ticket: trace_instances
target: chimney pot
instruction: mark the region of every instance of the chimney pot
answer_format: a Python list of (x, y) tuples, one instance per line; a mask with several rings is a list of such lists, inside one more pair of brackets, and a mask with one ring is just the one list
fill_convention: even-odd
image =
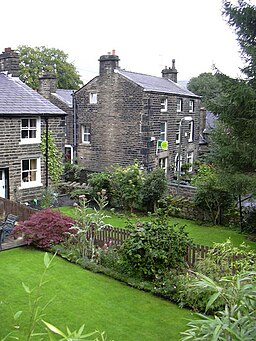
[(115, 55), (115, 49), (112, 50), (112, 55)]

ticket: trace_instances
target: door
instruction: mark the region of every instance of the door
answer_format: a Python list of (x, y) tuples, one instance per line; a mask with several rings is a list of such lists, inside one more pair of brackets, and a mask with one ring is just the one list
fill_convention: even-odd
[(0, 170), (0, 197), (6, 198), (6, 183), (5, 172), (4, 170)]

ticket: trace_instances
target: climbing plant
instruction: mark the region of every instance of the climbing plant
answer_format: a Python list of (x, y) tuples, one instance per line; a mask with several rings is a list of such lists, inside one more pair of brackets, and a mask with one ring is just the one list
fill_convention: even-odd
[[(63, 171), (62, 155), (58, 149), (55, 143), (55, 140), (53, 136), (51, 131), (48, 131), (48, 164), (49, 176), (53, 184), (56, 188), (58, 184)], [(41, 138), (41, 143), (40, 145), (41, 151), (45, 160), (46, 160), (46, 147), (47, 149), (46, 142), (46, 131), (43, 131)]]

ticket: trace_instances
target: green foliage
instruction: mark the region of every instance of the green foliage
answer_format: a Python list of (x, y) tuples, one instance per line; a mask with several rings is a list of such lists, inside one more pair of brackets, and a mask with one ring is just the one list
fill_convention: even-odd
[[(25, 292), (28, 296), (28, 312), (19, 311), (15, 313), (14, 318), (14, 323), (13, 330), (4, 338), (1, 340), (3, 341), (11, 339), (24, 340), (21, 334), (26, 335), (26, 340), (29, 341), (34, 339), (38, 339), (38, 336), (44, 337), (45, 333), (37, 333), (38, 324), (40, 323), (42, 319), (45, 315), (45, 310), (51, 301), (43, 306), (39, 305), (42, 298), (42, 290), (46, 283), (45, 278), (46, 272), (51, 268), (54, 256), (51, 259), (47, 253), (44, 256), (44, 270), (40, 278), (38, 285), (32, 289), (24, 283), (22, 283)], [(25, 313), (27, 315), (28, 325), (24, 324), (22, 318)]]
[(26, 83), (26, 84), (34, 89), (38, 89), (39, 83), (39, 77), (45, 74), (52, 74), (56, 75), (57, 79), (57, 87), (61, 89), (78, 89), (82, 84), (80, 77), (74, 65), (67, 61), (68, 57), (62, 50), (53, 48), (48, 48), (44, 46), (36, 47), (31, 47), (24, 45), (18, 46), (18, 51), (20, 55), (20, 63), (19, 67), (20, 79)]
[[(198, 261), (195, 266), (194, 272), (191, 271), (177, 276), (176, 280), (177, 292), (174, 297), (181, 306), (186, 306), (198, 311), (203, 312), (213, 292), (209, 287), (207, 291), (200, 286), (194, 285), (198, 278), (196, 274), (199, 273), (217, 282), (220, 281), (223, 276), (227, 276), (231, 277), (243, 271), (256, 271), (255, 262), (256, 254), (249, 249), (245, 244), (241, 244), (239, 247), (235, 247), (228, 239), (225, 243), (214, 243), (214, 247), (209, 250), (205, 258)], [(224, 305), (224, 301), (218, 300), (211, 305), (211, 312), (221, 309)]]
[(155, 211), (157, 207), (157, 204), (158, 200), (164, 196), (167, 190), (167, 180), (165, 176), (164, 170), (160, 168), (157, 168), (151, 172), (144, 174), (145, 178), (143, 182), (143, 185), (141, 189), (141, 193), (143, 205), (146, 207), (147, 211)]
[(221, 180), (218, 176), (216, 171), (213, 167), (208, 165), (202, 164), (199, 168), (198, 172), (194, 177), (192, 182), (196, 187), (196, 193), (194, 201), (196, 206), (208, 212), (209, 212), (210, 217), (213, 224), (221, 224), (224, 212), (224, 211), (229, 209), (234, 203), (234, 199), (232, 195), (224, 188)]
[(118, 166), (113, 168), (113, 171), (111, 175), (112, 193), (113, 200), (114, 200), (116, 205), (120, 205), (120, 207), (133, 212), (134, 209), (140, 206), (141, 202), (141, 189), (143, 185), (144, 178), (144, 174), (142, 170), (140, 170), (139, 164), (135, 163), (126, 167), (122, 167)]
[(223, 3), (223, 14), (227, 19), (229, 26), (233, 28), (237, 36), (237, 39), (241, 48), (241, 54), (245, 61), (246, 65), (243, 69), (243, 71), (254, 84), (256, 80), (256, 49), (255, 45), (256, 29), (256, 6), (247, 2), (243, 0), (239, 0), (237, 5), (232, 4), (230, 1), (225, 0)]
[(180, 196), (167, 195), (160, 199), (158, 203), (159, 204), (159, 208), (157, 212), (159, 214), (163, 214), (167, 216), (178, 216), (180, 212), (181, 212), (185, 209), (191, 206), (191, 205), (190, 201), (185, 198)]
[(106, 194), (107, 194), (109, 200), (111, 200), (112, 189), (111, 178), (111, 173), (107, 172), (103, 172), (99, 173), (93, 173), (88, 176), (88, 183), (90, 190), (90, 195), (92, 199), (96, 197), (98, 192), (99, 194), (102, 190), (102, 189), (106, 190)]
[[(95, 257), (95, 237), (99, 231), (103, 229), (106, 225), (104, 221), (105, 218), (108, 217), (102, 210), (108, 205), (106, 194), (103, 189), (99, 196), (95, 200), (97, 204), (99, 209), (94, 208), (93, 210), (88, 208), (88, 202), (85, 196), (80, 196), (79, 205), (76, 205), (75, 219), (76, 223), (72, 225), (72, 230), (67, 235), (67, 239), (62, 245), (62, 254), (67, 258), (74, 261), (79, 262), (81, 259), (83, 262), (83, 266), (86, 267), (89, 261), (93, 261)], [(77, 233), (73, 233), (74, 230)]]
[(221, 84), (215, 75), (211, 73), (202, 73), (197, 77), (195, 77), (191, 78), (187, 86), (188, 89), (194, 93), (200, 96), (202, 96), (202, 104), (207, 108), (209, 101), (212, 101), (217, 102), (219, 99), (222, 92), (222, 89)]
[(64, 164), (64, 168), (63, 172), (64, 180), (67, 181), (76, 182), (80, 182), (80, 179), (82, 168), (80, 165), (76, 164), (72, 164), (69, 162), (65, 162)]
[(191, 242), (183, 226), (170, 225), (165, 219), (157, 219), (151, 222), (146, 222), (140, 227), (133, 231), (123, 244), (120, 251), (125, 263), (129, 265), (133, 273), (146, 279), (154, 279), (167, 273), (170, 269), (181, 268), (184, 266), (184, 258), (187, 251), (187, 247)]
[(208, 340), (217, 341), (236, 340), (251, 341), (255, 340), (256, 330), (256, 272), (247, 272), (243, 273), (240, 273), (232, 277), (223, 277), (217, 283), (206, 276), (198, 274), (198, 279), (194, 286), (204, 289), (202, 290), (209, 290), (213, 292), (208, 301), (205, 309), (209, 309), (216, 301), (221, 300), (225, 305), (224, 309), (215, 313), (214, 317), (209, 317), (202, 314), (198, 314), (198, 319), (190, 322), (188, 324), (189, 329), (182, 333), (183, 336), (182, 341), (195, 340)]
[(57, 194), (52, 188), (48, 187), (47, 189), (46, 187), (42, 194), (42, 196), (39, 203), (41, 208), (47, 208), (54, 207), (57, 205), (58, 201), (58, 196)]
[[(48, 165), (49, 175), (53, 185), (57, 187), (62, 174), (63, 174), (63, 167), (62, 156), (61, 152), (57, 149), (54, 138), (51, 131), (48, 131)], [(41, 136), (41, 141), (40, 148), (45, 160), (46, 160), (46, 147), (47, 149), (46, 141), (47, 137), (46, 135), (46, 131), (44, 131)]]

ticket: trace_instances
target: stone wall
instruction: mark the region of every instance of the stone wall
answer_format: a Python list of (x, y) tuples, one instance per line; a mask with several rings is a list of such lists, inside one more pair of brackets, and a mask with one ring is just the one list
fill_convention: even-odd
[[(42, 158), (39, 143), (29, 144), (20, 144), (20, 136), (21, 118), (17, 117), (7, 118), (0, 117), (0, 169), (5, 169), (9, 175), (9, 199), (20, 202), (25, 202), (41, 195), (45, 182), (45, 164)], [(30, 159), (33, 158), (40, 158), (41, 162), (41, 186), (28, 188), (21, 188), (21, 161), (24, 159)], [(60, 151), (63, 151), (64, 143), (64, 131), (65, 127), (63, 123), (63, 119), (57, 117), (49, 118), (49, 130), (51, 130), (55, 139), (55, 143)], [(41, 118), (41, 133), (45, 128), (45, 121)]]
[[(187, 138), (183, 136), (181, 154), (185, 160), (187, 151), (193, 151), (195, 160), (197, 158), (199, 138), (199, 120), (200, 100), (195, 98), (195, 113), (189, 113), (189, 97), (183, 97), (183, 109), (182, 113), (177, 113), (177, 95), (152, 92), (145, 92), (143, 88), (117, 73), (113, 72), (106, 72), (95, 78), (76, 93), (77, 111), (78, 122), (77, 127), (78, 145), (77, 150), (78, 162), (90, 171), (103, 171), (116, 164), (124, 166), (137, 161), (146, 169), (151, 170), (158, 165), (159, 159), (168, 157), (167, 177), (170, 179), (174, 176), (173, 172), (175, 157), (178, 152), (176, 141), (177, 126), (184, 115), (191, 115), (194, 121), (194, 141), (189, 143)], [(169, 143), (168, 151), (163, 151), (156, 154), (156, 144), (160, 136), (160, 122), (167, 122), (167, 139)], [(82, 143), (81, 130), (82, 125), (88, 125), (91, 129), (91, 144)], [(168, 99), (168, 112), (161, 112), (161, 99)], [(90, 93), (97, 93), (97, 104), (89, 104)], [(183, 122), (183, 133), (188, 132), (188, 122)]]

